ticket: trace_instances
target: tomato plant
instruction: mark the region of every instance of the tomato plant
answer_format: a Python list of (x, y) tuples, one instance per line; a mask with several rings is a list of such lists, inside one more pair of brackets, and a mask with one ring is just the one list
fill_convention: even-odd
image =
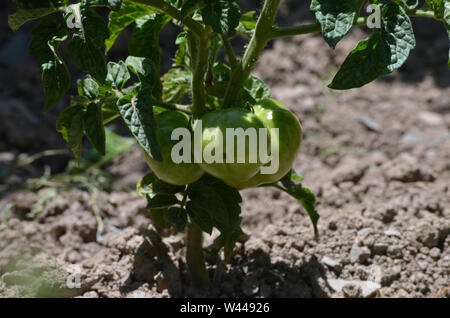
[[(319, 215), (315, 212), (315, 195), (301, 184), (303, 180), (291, 168), (301, 143), (302, 131), (298, 120), (283, 104), (270, 99), (270, 90), (265, 83), (250, 74), (269, 40), (302, 34), (320, 32), (332, 50), (353, 26), (375, 25), (370, 36), (352, 50), (329, 85), (333, 89), (350, 89), (362, 86), (401, 67), (416, 44), (410, 15), (440, 20), (450, 35), (450, 0), (427, 0), (421, 7), (418, 0), (369, 1), (359, 0), (312, 0), (310, 9), (318, 22), (287, 27), (276, 26), (275, 20), (280, 0), (265, 0), (261, 12), (242, 12), (235, 0), (86, 0), (16, 0), (18, 11), (9, 16), (9, 24), (14, 31), (30, 20), (41, 19), (32, 31), (29, 52), (38, 59), (46, 96), (44, 111), (50, 110), (69, 90), (71, 77), (60, 52), (61, 43), (67, 42), (68, 56), (86, 76), (78, 81), (78, 93), (57, 119), (57, 128), (77, 158), (81, 158), (84, 135), (100, 153), (105, 153), (105, 125), (120, 117), (143, 151), (152, 171), (138, 183), (138, 194), (147, 198), (150, 215), (159, 227), (171, 226), (179, 232), (186, 228), (187, 264), (196, 282), (207, 287), (210, 280), (205, 266), (202, 245), (202, 232), (211, 233), (214, 227), (222, 233), (216, 240), (218, 248), (224, 248), (224, 261), (229, 262), (235, 244), (242, 234), (240, 225), (241, 199), (238, 189), (259, 186), (273, 186), (298, 199), (310, 216), (316, 235)], [(266, 132), (256, 137), (258, 148), (244, 147), (243, 161), (196, 162), (195, 150), (210, 150), (210, 154), (220, 159), (238, 149), (220, 140), (229, 128), (267, 128)], [(168, 22), (179, 26), (180, 31), (175, 43), (178, 47), (172, 70), (161, 76), (161, 49), (159, 45), (159, 33)], [(129, 44), (129, 56), (123, 61), (105, 61), (120, 32), (133, 23), (134, 27)], [(271, 155), (276, 150), (279, 156), (279, 164), (274, 173), (262, 174), (268, 163), (260, 158), (250, 163), (251, 156), (265, 143), (271, 143)], [(186, 138), (194, 142), (192, 148), (183, 148), (180, 157), (194, 160), (187, 162), (175, 162), (172, 151), (175, 146), (173, 133), (178, 127), (194, 133)], [(236, 35), (250, 39), (242, 57), (238, 57), (230, 41)], [(367, 3), (380, 9), (368, 17), (360, 15)], [(95, 10), (100, 6), (110, 9), (108, 23)], [(199, 145), (195, 143), (197, 126), (201, 132)], [(216, 145), (224, 146), (226, 151), (220, 154)], [(226, 53), (226, 59), (220, 58), (220, 50)]]

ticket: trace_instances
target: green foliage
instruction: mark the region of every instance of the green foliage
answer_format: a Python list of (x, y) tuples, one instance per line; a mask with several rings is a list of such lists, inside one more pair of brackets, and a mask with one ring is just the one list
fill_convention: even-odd
[(109, 62), (107, 65), (107, 70), (106, 85), (110, 86), (111, 88), (120, 90), (124, 88), (125, 85), (130, 78), (130, 74), (126, 65), (123, 61), (118, 62), (120, 63)]
[(301, 183), (299, 183), (303, 181), (303, 178), (297, 175), (294, 170), (291, 170), (280, 182), (283, 186), (278, 188), (287, 193), (299, 201), (305, 209), (309, 216), (313, 225), (314, 232), (317, 239), (319, 233), (317, 228), (317, 224), (320, 217), (315, 208), (316, 202), (316, 198), (312, 191), (307, 188), (303, 187)]
[(90, 74), (101, 83), (104, 82), (107, 72), (105, 59), (102, 50), (105, 41), (109, 36), (109, 31), (105, 22), (96, 12), (86, 5), (73, 6), (73, 13), (77, 16), (81, 16), (80, 26), (76, 31), (71, 40), (68, 46), (68, 51), (70, 56), (74, 62), (81, 70)]
[(251, 38), (253, 34), (253, 32), (256, 26), (256, 22), (255, 16), (256, 12), (254, 11), (249, 11), (241, 16), (239, 25), (238, 26), (237, 31), (242, 34), (243, 34), (248, 37)]
[(358, 45), (349, 55), (334, 78), (329, 87), (335, 89), (348, 89), (362, 86), (374, 80), (378, 77), (392, 72), (402, 66), (408, 57), (410, 52), (416, 45), (413, 29), (410, 19), (401, 6), (395, 3), (390, 3), (383, 8), (382, 15), (382, 29), (374, 31), (373, 35), (368, 39), (360, 42)]
[(216, 0), (209, 3), (201, 11), (203, 22), (207, 25), (211, 26), (214, 32), (227, 36), (231, 36), (235, 31), (239, 24), (241, 15), (239, 5), (232, 0)]
[(359, 0), (353, 0), (344, 1), (338, 0), (312, 0), (310, 8), (311, 12), (313, 13), (320, 24), (322, 29), (322, 34), (325, 40), (329, 45), (330, 47), (334, 49), (337, 43), (346, 35), (353, 25), (353, 22), (359, 11)]
[(112, 11), (109, 16), (109, 21), (108, 28), (110, 32), (110, 36), (105, 42), (107, 52), (114, 44), (116, 40), (119, 35), (125, 28), (138, 19), (152, 13), (156, 13), (156, 10), (148, 6), (143, 5), (129, 0), (124, 0), (120, 10), (116, 11)]
[[(261, 11), (242, 14), (237, 0), (149, 0), (145, 1), (129, 0), (16, 0), (18, 11), (8, 17), (9, 26), (15, 31), (28, 21), (42, 19), (31, 31), (30, 52), (38, 61), (46, 97), (44, 112), (52, 109), (67, 92), (71, 83), (70, 75), (59, 51), (66, 40), (68, 54), (76, 66), (86, 74), (78, 81), (78, 93), (60, 115), (56, 127), (68, 144), (79, 164), (71, 163), (68, 182), (80, 182), (88, 188), (90, 183), (104, 186), (108, 183), (98, 167), (131, 144), (128, 139), (125, 147), (120, 137), (105, 129), (105, 125), (120, 117), (128, 128), (134, 139), (150, 158), (162, 162), (162, 155), (156, 132), (155, 114), (171, 110), (185, 112), (187, 126), (191, 129), (191, 120), (197, 119), (213, 110), (235, 107), (255, 112), (255, 105), (270, 97), (271, 91), (263, 81), (250, 74), (266, 44), (274, 38), (321, 31), (324, 39), (333, 49), (354, 25), (362, 25), (366, 19), (358, 15), (366, 0), (312, 0), (310, 8), (318, 23), (288, 27), (274, 26), (275, 19), (280, 0), (266, 0)], [(235, 243), (243, 233), (240, 227), (241, 197), (238, 190), (206, 174), (199, 180), (186, 186), (176, 186), (165, 183), (151, 173), (143, 178), (136, 188), (140, 196), (147, 198), (150, 215), (158, 227), (172, 227), (179, 232), (189, 225), (192, 236), (199, 229), (210, 234), (215, 227), (220, 233), (215, 243), (224, 250), (225, 261), (229, 263)], [(362, 86), (401, 67), (416, 44), (412, 25), (409, 16), (416, 15), (435, 18), (443, 23), (450, 37), (450, 0), (426, 0), (424, 6), (418, 10), (419, 0), (397, 0), (389, 1), (369, 0), (368, 3), (382, 5), (381, 28), (374, 29), (370, 37), (362, 41), (349, 54), (329, 86), (334, 89), (348, 89)], [(274, 186), (295, 198), (304, 207), (312, 222), (316, 236), (318, 218), (315, 195), (302, 185), (303, 179), (292, 171), (282, 179), (266, 186)], [(174, 58), (173, 68), (161, 77), (161, 59), (160, 34), (165, 25), (172, 22), (182, 27), (175, 42), (178, 48)], [(122, 30), (135, 25), (129, 43), (129, 55), (125, 61), (106, 61), (105, 54), (111, 49)], [(250, 38), (242, 58), (234, 52), (232, 38), (238, 33)], [(201, 238), (197, 236), (191, 242), (201, 252), (189, 253), (199, 259), (188, 261), (189, 266), (202, 266)], [(96, 10), (100, 6), (111, 11), (106, 22)], [(84, 135), (94, 147), (82, 156)], [(94, 170), (86, 163), (86, 156), (98, 161)], [(194, 272), (206, 274), (205, 268), (190, 269)], [(224, 63), (223, 53), (227, 54), (228, 65)], [(208, 277), (195, 277), (205, 283)], [(89, 176), (82, 179), (83, 168)]]
[(119, 99), (119, 100), (117, 105), (121, 116), (131, 133), (136, 139), (139, 144), (150, 157), (158, 161), (162, 161), (162, 157), (155, 130), (155, 122), (153, 110), (151, 106), (152, 104), (150, 89), (139, 84), (133, 92)]
[(173, 68), (167, 73), (162, 77), (163, 87), (163, 93), (162, 97), (164, 101), (173, 103), (177, 103), (183, 100), (184, 96), (189, 93), (190, 89), (191, 79), (191, 75), (189, 71), (178, 68)]
[(240, 224), (240, 219), (239, 217), (241, 210), (239, 203), (243, 201), (237, 190), (224, 184), (220, 180), (207, 176), (188, 186), (187, 192), (189, 200), (186, 205), (187, 212), (193, 222), (205, 232), (211, 234), (213, 227), (215, 227), (226, 237), (233, 233)]
[(67, 38), (66, 29), (61, 26), (54, 17), (45, 17), (32, 31), (32, 36), (29, 49), (30, 53), (38, 59), (46, 96), (46, 103), (43, 111), (47, 111), (54, 107), (59, 100), (66, 94), (70, 86), (70, 74), (64, 62), (61, 58), (58, 52), (59, 44)]

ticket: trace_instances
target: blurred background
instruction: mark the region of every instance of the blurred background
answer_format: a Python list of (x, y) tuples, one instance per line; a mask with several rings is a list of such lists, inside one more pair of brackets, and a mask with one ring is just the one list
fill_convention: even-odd
[[(401, 69), (362, 88), (343, 92), (332, 91), (326, 87), (348, 53), (363, 39), (370, 35), (370, 30), (363, 27), (354, 29), (332, 52), (318, 33), (270, 42), (254, 73), (270, 85), (273, 97), (285, 103), (301, 120), (305, 139), (294, 168), (305, 178), (304, 184), (318, 194), (321, 238), (317, 243), (312, 238), (312, 228), (305, 213), (299, 204), (276, 190), (252, 189), (244, 191), (243, 226), (251, 238), (239, 244), (233, 263), (235, 267), (215, 292), (214, 296), (356, 297), (377, 296), (394, 297), (449, 296), (450, 246), (450, 72), (448, 68), (448, 36), (441, 23), (422, 18), (412, 18), (418, 45)], [(14, 34), (7, 25), (7, 15), (15, 11), (13, 1), (1, 1), (0, 9), (0, 296), (162, 297), (204, 295), (192, 286), (183, 262), (182, 235), (160, 230), (153, 226), (145, 208), (145, 201), (135, 194), (135, 184), (148, 170), (141, 152), (118, 119), (107, 130), (107, 156), (102, 156), (86, 144), (82, 161), (77, 165), (55, 126), (57, 116), (69, 103), (70, 93), (50, 113), (41, 113), (45, 99), (37, 62), (28, 52), (30, 31), (36, 23), (28, 23)], [(284, 0), (277, 21), (281, 25), (313, 22), (308, 1)], [(160, 41), (163, 52), (162, 75), (170, 69), (176, 48), (174, 41), (180, 29), (170, 22), (162, 31)], [(107, 58), (112, 61), (124, 60), (128, 54), (127, 45), (133, 29), (131, 25), (120, 36)], [(77, 264), (82, 285), (68, 289), (66, 282), (69, 264)], [(83, 76), (70, 61), (64, 47), (61, 51), (72, 75), (71, 95), (76, 92), (76, 80)], [(263, 1), (240, 1), (242, 11), (259, 10)], [(232, 45), (240, 52), (244, 51), (245, 39), (236, 38)], [(357, 281), (356, 288), (344, 288), (335, 281)], [(205, 244), (211, 244), (213, 239), (207, 236)], [(108, 12), (99, 10), (106, 19)], [(157, 231), (163, 239), (154, 236)]]

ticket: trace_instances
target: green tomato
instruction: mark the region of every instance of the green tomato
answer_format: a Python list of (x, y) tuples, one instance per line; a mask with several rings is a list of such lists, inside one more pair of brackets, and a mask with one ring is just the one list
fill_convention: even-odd
[(157, 177), (163, 181), (173, 185), (183, 185), (192, 183), (201, 178), (204, 172), (197, 163), (175, 163), (172, 160), (171, 154), (173, 146), (179, 142), (175, 140), (171, 140), (171, 136), (174, 129), (179, 128), (189, 128), (190, 120), (186, 114), (178, 111), (167, 111), (156, 115), (155, 117), (156, 125), (156, 132), (162, 155), (163, 161), (161, 162), (155, 160), (150, 157), (144, 152), (148, 164)]
[[(242, 183), (246, 182), (258, 173), (262, 164), (258, 156), (259, 150), (260, 137), (258, 132), (260, 128), (265, 128), (264, 123), (254, 114), (241, 109), (233, 108), (229, 109), (212, 111), (201, 118), (202, 130), (202, 159), (200, 165), (204, 171), (233, 187), (240, 188)], [(245, 132), (250, 131), (256, 132), (253, 137), (254, 143), (249, 143), (250, 137), (240, 138), (243, 142), (239, 143), (239, 139), (235, 136), (229, 136), (227, 139), (227, 128), (234, 129), (240, 129)], [(196, 122), (194, 131), (198, 131), (199, 122)], [(266, 141), (269, 142), (269, 136), (266, 136)], [(254, 130), (246, 130), (250, 128), (254, 128)]]
[(300, 148), (302, 139), (302, 129), (299, 121), (293, 113), (281, 103), (275, 100), (267, 99), (254, 107), (255, 114), (265, 125), (270, 130), (272, 128), (278, 128), (278, 135), (271, 131), (271, 141), (275, 143), (272, 147), (278, 148), (279, 158), (279, 166), (277, 171), (272, 174), (263, 174), (259, 173), (255, 176), (246, 182), (241, 183), (241, 188), (255, 187), (264, 184), (277, 182), (288, 173), (292, 166)]

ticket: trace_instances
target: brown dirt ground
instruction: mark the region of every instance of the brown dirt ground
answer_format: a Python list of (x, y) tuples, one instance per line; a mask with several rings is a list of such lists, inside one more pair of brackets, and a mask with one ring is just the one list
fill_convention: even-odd
[[(251, 189), (243, 191), (243, 226), (250, 239), (237, 244), (231, 266), (218, 273), (212, 292), (203, 292), (194, 287), (186, 270), (183, 235), (155, 229), (145, 209), (146, 203), (132, 191), (121, 191), (132, 186), (147, 171), (138, 149), (132, 148), (115, 161), (108, 169), (115, 177), (111, 192), (101, 191), (93, 194), (74, 188), (43, 189), (39, 191), (14, 190), (13, 185), (42, 170), (13, 173), (2, 179), (0, 205), (0, 297), (23, 296), (136, 297), (218, 296), (231, 297), (450, 297), (450, 74), (437, 54), (447, 54), (440, 38), (435, 47), (428, 43), (418, 48), (402, 70), (359, 89), (342, 92), (331, 91), (325, 86), (347, 54), (365, 34), (357, 30), (343, 40), (333, 53), (319, 36), (304, 36), (276, 42), (263, 54), (255, 73), (270, 84), (274, 98), (281, 100), (302, 120), (304, 139), (295, 167), (305, 179), (304, 183), (319, 196), (319, 239), (315, 242), (309, 218), (298, 203), (275, 189)], [(12, 147), (9, 134), (0, 143), (0, 161), (2, 169), (14, 171), (14, 163), (23, 151), (20, 145)], [(8, 95), (0, 103), (25, 105), (18, 96)], [(207, 255), (211, 277), (215, 274), (214, 257)], [(26, 216), (38, 205), (43, 207), (35, 217)], [(20, 85), (36, 84), (38, 79), (31, 76)], [(205, 247), (212, 243), (213, 237), (205, 237)], [(417, 64), (428, 58), (429, 65)], [(421, 31), (425, 39), (428, 31)]]

